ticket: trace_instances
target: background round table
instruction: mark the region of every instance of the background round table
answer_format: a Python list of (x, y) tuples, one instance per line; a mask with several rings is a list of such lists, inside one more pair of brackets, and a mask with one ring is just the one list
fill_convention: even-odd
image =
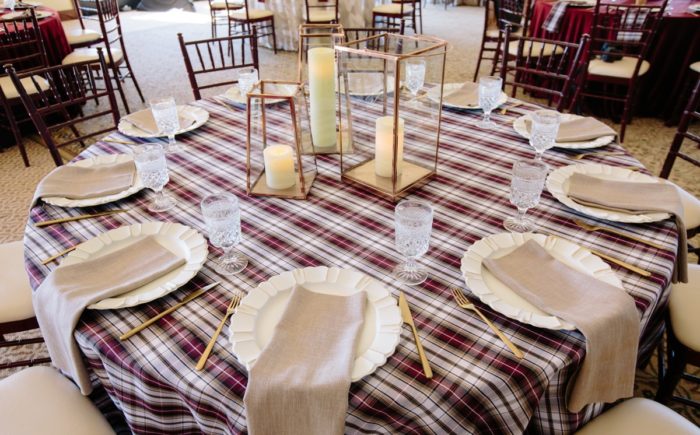
[[(56, 10), (44, 7), (37, 7), (36, 11), (45, 11), (52, 14), (48, 17), (38, 20), (38, 22), (45, 50), (47, 55), (48, 61), (50, 65), (60, 65), (64, 57), (72, 51), (63, 28), (59, 14)], [(9, 12), (6, 8), (2, 14)], [(19, 12), (21, 9), (17, 9)]]

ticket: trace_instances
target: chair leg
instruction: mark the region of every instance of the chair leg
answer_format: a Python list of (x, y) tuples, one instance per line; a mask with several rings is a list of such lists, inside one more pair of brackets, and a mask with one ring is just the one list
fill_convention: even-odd
[[(419, 12), (419, 19), (420, 33), (423, 34), (423, 26), (422, 11), (422, 7), (419, 0), (418, 4)], [(445, 10), (447, 6), (445, 4)]]
[[(126, 112), (127, 114), (130, 113), (130, 110), (123, 87), (122, 81), (120, 80), (120, 76), (118, 68), (116, 65), (112, 64), (111, 66), (112, 72), (116, 87), (119, 93)], [(104, 80), (111, 80), (111, 77), (104, 77)]]
[[(499, 58), (500, 53), (501, 55), (501, 48), (503, 43), (501, 33), (499, 32), (496, 49), (494, 56), (491, 70), (490, 75), (494, 76), (496, 71)], [(503, 53), (503, 56), (507, 56), (507, 53)]]
[(483, 56), (484, 50), (485, 41), (486, 40), (482, 39), (482, 43), (480, 49), (476, 67), (474, 75), (473, 81), (476, 82), (480, 68)]
[(272, 17), (271, 20), (272, 29), (273, 49), (274, 54), (277, 54), (276, 37), (275, 27), (274, 22), (274, 17)]
[(30, 164), (22, 136), (13, 113), (12, 112), (12, 107), (8, 104), (6, 107), (6, 113), (9, 126), (19, 150), (25, 166), (29, 168)]
[(660, 385), (656, 395), (655, 400), (663, 404), (668, 403), (671, 399), (675, 389), (682, 376), (686, 364), (687, 354), (687, 349), (675, 340), (671, 333), (667, 344), (670, 348), (668, 354), (668, 367), (662, 383)]

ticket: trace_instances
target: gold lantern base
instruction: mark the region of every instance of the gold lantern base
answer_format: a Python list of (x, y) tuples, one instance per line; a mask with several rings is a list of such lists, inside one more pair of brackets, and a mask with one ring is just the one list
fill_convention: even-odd
[(372, 159), (363, 163), (351, 168), (342, 174), (343, 181), (350, 181), (355, 182), (378, 193), (383, 196), (395, 201), (400, 198), (409, 190), (422, 184), (430, 179), (437, 172), (411, 162), (404, 160), (402, 166), (402, 173), (397, 177), (395, 189), (391, 177), (386, 177), (378, 176), (375, 171), (375, 160)]
[(249, 195), (277, 197), (289, 199), (306, 199), (314, 181), (316, 176), (316, 171), (308, 171), (303, 173), (304, 186), (303, 190), (301, 184), (299, 181), (293, 186), (286, 189), (275, 189), (268, 186), (264, 170), (253, 185), (248, 193)]

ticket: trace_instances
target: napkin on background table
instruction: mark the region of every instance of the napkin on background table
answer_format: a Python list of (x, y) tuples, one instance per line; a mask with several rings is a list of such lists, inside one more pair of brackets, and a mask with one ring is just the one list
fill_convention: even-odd
[(478, 106), (479, 102), (479, 87), (478, 83), (470, 82), (465, 82), (460, 88), (448, 94), (444, 95), (443, 100), (449, 104), (459, 106)]
[(569, 187), (567, 196), (576, 202), (585, 205), (624, 213), (633, 214), (656, 212), (666, 212), (674, 215), (678, 230), (679, 238), (677, 256), (672, 278), (673, 282), (687, 282), (688, 278), (687, 265), (687, 235), (684, 220), (684, 206), (677, 188), (669, 183), (642, 183), (606, 180), (578, 173), (574, 173), (569, 179)]
[(632, 297), (622, 290), (586, 274), (575, 270), (555, 259), (534, 241), (530, 240), (511, 253), (498, 259), (484, 259), (484, 265), (493, 275), (518, 294), (540, 309), (574, 324), (586, 339), (586, 355), (569, 391), (567, 405), (569, 411), (578, 412), (588, 404), (601, 402), (610, 403), (633, 394), (640, 329), (640, 317)]
[(355, 348), (363, 325), (366, 300), (365, 291), (349, 296), (337, 296), (315, 293), (297, 285), (293, 290), (286, 308), (271, 340), (251, 367), (244, 400), (246, 409), (248, 429), (251, 435), (275, 434), (342, 435), (344, 431), (352, 369), (355, 358)]
[[(151, 134), (159, 134), (160, 130), (157, 125), (151, 110), (143, 110), (127, 115), (124, 119), (144, 131)], [(179, 108), (178, 109), (178, 117), (180, 129), (185, 129), (192, 125), (196, 120), (189, 114)]]
[[(555, 141), (561, 143), (570, 142), (581, 142), (593, 140), (605, 136), (616, 136), (616, 132), (612, 128), (592, 117), (583, 117), (565, 121), (560, 123), (559, 130)], [(530, 119), (525, 119), (526, 130), (531, 133), (532, 123)]]
[(92, 389), (88, 374), (82, 359), (82, 355), (73, 337), (73, 331), (86, 307), (103, 299), (120, 295), (140, 287), (164, 275), (185, 263), (185, 259), (176, 255), (158, 243), (154, 236), (147, 236), (132, 245), (95, 259), (78, 264), (57, 267), (46, 278), (33, 294), (33, 303), (37, 319), (54, 366), (58, 368), (74, 380), (84, 395), (88, 395)]

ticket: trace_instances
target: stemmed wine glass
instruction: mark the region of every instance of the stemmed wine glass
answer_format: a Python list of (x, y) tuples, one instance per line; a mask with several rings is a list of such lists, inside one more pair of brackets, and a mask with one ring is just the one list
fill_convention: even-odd
[(492, 111), (496, 106), (501, 94), (502, 86), (502, 80), (500, 77), (492, 76), (479, 77), (479, 105), (483, 111), (483, 119), (478, 124), (479, 127), (486, 129), (492, 129), (496, 126), (494, 122), (489, 119)]
[(248, 263), (247, 256), (232, 249), (241, 241), (241, 233), (240, 210), (238, 198), (230, 193), (221, 192), (207, 195), (201, 202), (201, 210), (206, 224), (210, 242), (215, 246), (223, 249), (223, 253), (220, 257), (215, 268), (216, 272), (223, 275), (232, 275), (243, 271)]
[(423, 86), (425, 81), (426, 67), (426, 62), (422, 59), (411, 59), (406, 62), (406, 85), (413, 97), (410, 103), (412, 107), (418, 107), (418, 102), (417, 97), (418, 93)]
[(154, 212), (162, 212), (171, 209), (175, 204), (175, 200), (163, 192), (163, 188), (169, 181), (169, 177), (165, 153), (161, 144), (151, 144), (149, 145), (142, 145), (134, 148), (134, 159), (139, 176), (142, 181), (144, 186), (153, 190), (156, 195), (151, 205), (149, 205), (148, 210)]
[(409, 285), (416, 285), (425, 281), (428, 275), (427, 271), (419, 267), (416, 260), (428, 251), (433, 219), (433, 208), (426, 202), (415, 200), (403, 200), (395, 207), (395, 240), (396, 250), (405, 257), (405, 261), (394, 268), (393, 275), (400, 281)]
[(160, 133), (168, 136), (168, 144), (165, 148), (166, 153), (173, 153), (180, 152), (185, 150), (185, 146), (176, 142), (175, 137), (175, 133), (181, 129), (179, 120), (177, 106), (173, 97), (150, 100), (150, 105), (153, 116)]
[[(247, 94), (250, 93), (256, 83), (258, 82), (259, 78), (257, 69), (253, 68), (245, 68), (240, 70), (238, 78), (238, 87), (242, 100), (247, 103)], [(255, 98), (251, 100), (251, 105), (250, 109), (251, 113), (251, 120), (257, 120), (261, 113), (260, 106), (261, 102), (259, 98)], [(258, 125), (257, 122), (252, 124), (253, 128), (257, 130)]]
[(536, 150), (536, 161), (542, 161), (542, 156), (544, 152), (554, 146), (559, 129), (560, 121), (560, 117), (559, 113), (553, 110), (538, 110), (531, 115), (531, 126), (529, 144)]
[(536, 206), (539, 202), (544, 185), (546, 176), (548, 172), (548, 168), (546, 164), (537, 160), (521, 160), (514, 163), (512, 170), (512, 174), (510, 196), (510, 202), (517, 207), (518, 213), (516, 217), (510, 217), (505, 220), (503, 224), (504, 228), (510, 231), (519, 233), (533, 231), (535, 228), (534, 222), (530, 219), (525, 217), (527, 210)]

